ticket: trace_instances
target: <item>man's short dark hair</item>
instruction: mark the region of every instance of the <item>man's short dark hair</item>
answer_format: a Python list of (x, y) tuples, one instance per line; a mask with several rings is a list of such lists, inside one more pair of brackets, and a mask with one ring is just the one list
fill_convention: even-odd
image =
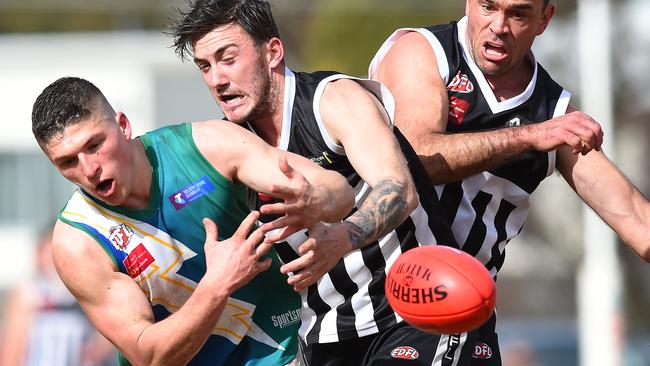
[(543, 9), (545, 9), (548, 4), (549, 4), (550, 0), (544, 0), (544, 5)]
[(264, 0), (189, 0), (188, 4), (190, 9), (186, 12), (179, 10), (181, 18), (172, 24), (168, 33), (174, 37), (173, 47), (181, 59), (185, 60), (192, 51), (192, 45), (199, 39), (217, 27), (230, 24), (238, 24), (259, 44), (267, 41), (274, 37), (279, 38), (279, 31), (272, 14), (270, 4)]
[(86, 119), (92, 114), (92, 109), (97, 102), (99, 98), (105, 99), (102, 93), (95, 85), (84, 79), (73, 77), (64, 77), (57, 80), (44, 89), (34, 103), (32, 113), (32, 131), (38, 142), (47, 142), (54, 136), (63, 132), (66, 127)]

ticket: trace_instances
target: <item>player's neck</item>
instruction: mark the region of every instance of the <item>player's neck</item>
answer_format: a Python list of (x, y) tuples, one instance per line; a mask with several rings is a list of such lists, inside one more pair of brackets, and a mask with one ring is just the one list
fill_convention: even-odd
[(532, 64), (529, 58), (525, 58), (523, 62), (511, 70), (503, 74), (496, 76), (485, 76), (495, 96), (499, 102), (512, 98), (523, 93), (526, 88), (529, 84), (532, 78), (534, 69)]
[(253, 122), (251, 124), (254, 130), (255, 134), (261, 138), (268, 144), (274, 147), (278, 146), (280, 141), (282, 124), (282, 117), (276, 118), (269, 116), (269, 117), (257, 119)]
[(144, 148), (143, 144), (139, 138), (131, 140), (131, 149), (133, 149), (133, 169), (134, 173), (131, 191), (121, 206), (130, 209), (143, 209), (148, 207), (151, 192), (152, 180), (152, 168)]
[(268, 109), (267, 113), (254, 119), (251, 124), (256, 134), (268, 144), (274, 147), (278, 146), (280, 142), (284, 116), (284, 71), (280, 74), (274, 73), (271, 90), (269, 98)]

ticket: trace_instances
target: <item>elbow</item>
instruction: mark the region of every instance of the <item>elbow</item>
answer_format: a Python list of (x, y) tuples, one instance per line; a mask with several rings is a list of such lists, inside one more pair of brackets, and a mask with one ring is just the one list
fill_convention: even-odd
[(647, 244), (644, 239), (641, 243), (637, 240), (628, 240), (621, 238), (623, 242), (639, 256), (643, 260), (648, 263), (650, 263), (650, 244)]
[(342, 220), (349, 215), (355, 206), (355, 196), (354, 189), (345, 180), (345, 184), (335, 192), (331, 193), (325, 207), (326, 207), (321, 218), (322, 221), (332, 223)]
[(650, 247), (649, 245), (645, 245), (640, 251), (637, 251), (637, 253), (646, 263), (650, 263)]
[(404, 199), (404, 208), (405, 212), (404, 217), (406, 218), (413, 211), (418, 207), (419, 201), (419, 197), (412, 182), (407, 185), (405, 192)]
[(640, 227), (637, 226), (632, 235), (628, 232), (628, 236), (623, 234), (627, 234), (621, 230), (617, 231), (621, 240), (631, 249), (643, 260), (648, 263), (650, 263), (650, 240), (647, 239), (650, 235), (650, 231), (644, 229), (645, 223)]
[(354, 190), (346, 181), (345, 187), (337, 198), (338, 199), (331, 200), (331, 202), (338, 202), (337, 208), (332, 210), (332, 214), (328, 215), (328, 217), (323, 220), (331, 223), (342, 220), (346, 217), (350, 215), (355, 206), (355, 195)]

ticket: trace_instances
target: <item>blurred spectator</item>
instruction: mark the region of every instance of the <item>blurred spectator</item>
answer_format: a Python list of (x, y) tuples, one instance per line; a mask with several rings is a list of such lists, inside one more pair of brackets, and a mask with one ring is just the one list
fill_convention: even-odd
[(537, 366), (539, 365), (536, 359), (535, 351), (529, 343), (522, 341), (520, 342), (507, 343), (502, 348), (501, 354), (503, 365), (501, 366)]
[(51, 254), (51, 226), (40, 237), (36, 254), (36, 269), (34, 279), (13, 289), (9, 294), (4, 314), (4, 325), (0, 337), (0, 366), (93, 366), (117, 364), (117, 354), (111, 344), (92, 327), (76, 300), (59, 279), (53, 264)]

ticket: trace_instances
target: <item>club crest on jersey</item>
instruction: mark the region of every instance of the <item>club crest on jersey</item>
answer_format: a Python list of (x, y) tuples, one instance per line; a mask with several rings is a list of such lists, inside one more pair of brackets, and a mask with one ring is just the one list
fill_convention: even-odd
[(459, 71), (449, 84), (447, 87), (448, 91), (456, 92), (461, 93), (471, 93), (474, 89), (473, 83), (469, 79), (467, 75), (463, 74)]
[(214, 186), (208, 177), (204, 177), (199, 180), (190, 184), (189, 185), (174, 193), (168, 197), (169, 200), (177, 211), (188, 205), (197, 199), (209, 193), (214, 190)]
[(456, 125), (460, 125), (464, 119), (465, 115), (469, 110), (470, 106), (469, 102), (451, 95), (449, 99), (449, 109), (448, 120)]
[(478, 359), (490, 359), (492, 356), (492, 351), (489, 345), (485, 343), (481, 342), (477, 342), (474, 347), (474, 351), (472, 357)]
[(133, 235), (133, 229), (123, 223), (109, 229), (109, 240), (114, 247), (119, 250), (124, 251), (127, 247)]
[(391, 351), (391, 357), (398, 359), (414, 360), (419, 358), (419, 352), (415, 349), (413, 347), (407, 346), (399, 346)]

